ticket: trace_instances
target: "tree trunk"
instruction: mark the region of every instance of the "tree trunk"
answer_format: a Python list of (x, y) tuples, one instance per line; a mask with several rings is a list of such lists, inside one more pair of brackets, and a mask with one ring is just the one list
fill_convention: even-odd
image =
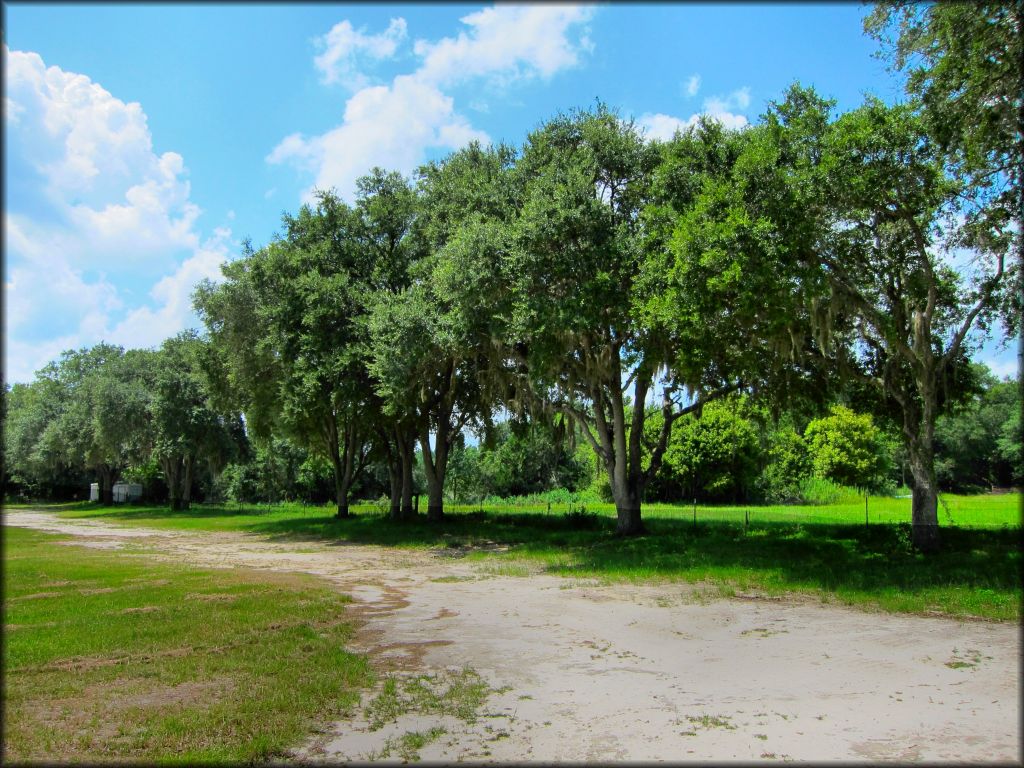
[(433, 522), (438, 522), (442, 520), (444, 516), (443, 507), (443, 484), (437, 481), (436, 477), (432, 477), (432, 473), (427, 473), (427, 495), (428, 499), (427, 514), (428, 521)]
[(401, 481), (401, 469), (400, 462), (396, 467), (396, 464), (389, 460), (387, 465), (390, 485), (390, 517), (393, 519), (400, 519), (400, 511), (402, 486)]
[(414, 436), (399, 432), (399, 451), (401, 474), (401, 500), (400, 519), (406, 520), (411, 519), (416, 515), (413, 506), (413, 475), (414, 453)]
[(904, 422), (903, 429), (912, 481), (912, 545), (921, 553), (935, 553), (940, 546), (937, 509), (938, 487), (934, 465), (934, 432), (937, 409), (937, 398), (934, 372), (930, 369), (919, 375), (916, 384), (918, 400), (904, 395)]
[(340, 519), (349, 517), (348, 494), (348, 483), (350, 472), (347, 466), (339, 445), (337, 424), (332, 413), (326, 424), (325, 433), (334, 475), (336, 506), (336, 518)]
[(940, 544), (937, 509), (938, 491), (933, 462), (927, 460), (928, 457), (911, 452), (911, 471), (913, 483), (912, 494), (912, 541), (914, 548), (923, 553), (932, 553), (938, 551)]
[(402, 482), (402, 470), (400, 441), (396, 429), (388, 431), (378, 426), (377, 430), (378, 436), (385, 451), (385, 460), (387, 468), (389, 481), (389, 515), (392, 520), (401, 520)]
[(643, 522), (640, 518), (640, 495), (627, 489), (625, 494), (615, 496), (615, 516), (617, 520), (615, 524), (615, 533), (621, 536), (637, 536), (644, 533)]
[(431, 522), (439, 522), (444, 518), (443, 502), (443, 496), (449, 449), (449, 431), (448, 424), (449, 414), (445, 413), (438, 420), (434, 449), (431, 449), (429, 431), (425, 426), (421, 429), (420, 442), (428, 495), (427, 519)]
[(344, 474), (340, 467), (336, 465), (335, 470), (335, 479), (336, 511), (335, 518), (345, 518), (350, 517), (348, 501), (348, 490), (345, 481)]
[(641, 517), (641, 503), (642, 491), (635, 479), (628, 479), (617, 488), (613, 480), (612, 489), (616, 507), (617, 519), (616, 534), (623, 536), (631, 536), (641, 534), (645, 532)]
[(191, 495), (193, 476), (193, 470), (195, 461), (193, 456), (184, 456), (183, 461), (184, 472), (183, 470), (180, 498), (181, 500), (181, 509), (190, 509), (191, 503)]
[[(625, 405), (621, 390), (617, 388), (612, 389), (612, 400), (614, 463), (611, 473), (613, 495), (616, 504), (617, 520), (616, 533), (622, 536), (638, 535), (645, 532), (641, 517), (641, 501), (645, 482), (642, 467), (642, 437), (644, 429), (645, 411), (650, 372), (644, 365), (637, 371), (634, 386), (634, 404), (631, 421), (627, 426)], [(659, 455), (651, 458), (660, 461)]]
[(177, 511), (181, 509), (181, 495), (180, 491), (181, 461), (180, 457), (163, 457), (160, 461), (169, 495), (168, 499), (169, 507), (172, 511)]
[(110, 465), (102, 465), (97, 469), (100, 488), (100, 504), (106, 506), (111, 506), (113, 503), (113, 485), (116, 481), (116, 474)]

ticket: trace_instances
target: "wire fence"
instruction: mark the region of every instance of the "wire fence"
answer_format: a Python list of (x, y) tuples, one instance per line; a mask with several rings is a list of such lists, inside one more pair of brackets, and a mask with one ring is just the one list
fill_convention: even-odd
[[(761, 523), (811, 523), (848, 525), (898, 524), (911, 522), (911, 499), (907, 497), (887, 497), (863, 496), (854, 501), (825, 504), (761, 505), (712, 505), (693, 502), (677, 504), (652, 503), (642, 505), (642, 515), (647, 520), (680, 520), (692, 522), (724, 522), (754, 525)], [(1021, 494), (963, 496), (942, 494), (939, 498), (938, 519), (940, 526), (974, 528), (1022, 527)], [(580, 513), (615, 518), (615, 505), (607, 503), (554, 503), (527, 501), (522, 503), (489, 501), (472, 503), (445, 503), (446, 515), (469, 515), (473, 514), (562, 516)], [(353, 504), (352, 512), (386, 512), (386, 504)]]

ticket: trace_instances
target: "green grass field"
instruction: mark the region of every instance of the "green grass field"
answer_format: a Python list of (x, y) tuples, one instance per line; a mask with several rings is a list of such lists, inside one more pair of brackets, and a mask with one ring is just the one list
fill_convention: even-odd
[[(865, 522), (896, 524), (910, 522), (911, 499), (871, 495), (867, 500), (853, 492), (846, 492), (839, 501), (830, 504), (772, 505), (679, 505), (648, 503), (643, 506), (645, 520), (678, 520), (692, 522), (695, 511), (698, 522), (723, 522), (742, 523), (749, 514), (750, 523), (814, 523), (859, 525)], [(113, 521), (126, 520), (146, 521), (146, 525), (193, 530), (255, 530), (270, 522), (331, 516), (333, 506), (315, 506), (292, 503), (266, 505), (229, 503), (218, 505), (198, 505), (179, 514), (158, 506), (119, 505), (105, 509), (89, 502), (46, 506), (66, 517), (102, 517)], [(1022, 494), (978, 495), (943, 494), (940, 498), (939, 522), (942, 527), (981, 528), (1020, 527), (1022, 523)], [(482, 511), (495, 515), (521, 515), (562, 516), (570, 509), (568, 504), (543, 504), (526, 502), (492, 505), (446, 503), (446, 515), (457, 517)], [(351, 510), (356, 515), (384, 515), (386, 509), (378, 503), (353, 504)], [(610, 519), (616, 516), (613, 503), (585, 504), (587, 512)], [(33, 505), (8, 505), (14, 509)]]
[(128, 551), (115, 553), (68, 545), (69, 538), (7, 526), (4, 531), (4, 762), (97, 762), (242, 764), (271, 759), (301, 741), (315, 723), (334, 719), (358, 704), (360, 691), (374, 682), (367, 660), (344, 650), (351, 630), (341, 618), (345, 599), (311, 577), (240, 570), (205, 570), (155, 563)]
[(1020, 495), (944, 496), (940, 507), (943, 547), (939, 554), (926, 557), (912, 550), (909, 535), (910, 499), (868, 498), (868, 526), (865, 522), (862, 496), (826, 506), (697, 506), (695, 526), (692, 506), (646, 505), (644, 512), (648, 535), (625, 539), (615, 536), (612, 505), (589, 506), (585, 514), (567, 515), (566, 505), (480, 507), (452, 505), (446, 508), (446, 520), (439, 525), (420, 519), (395, 524), (378, 505), (356, 505), (351, 519), (335, 520), (329, 507), (210, 505), (173, 513), (162, 507), (98, 507), (89, 503), (51, 507), (63, 517), (94, 517), (115, 523), (205, 531), (245, 531), (288, 540), (343, 540), (392, 546), (424, 548), (488, 561), (488, 570), (511, 575), (542, 572), (615, 581), (675, 580), (710, 584), (724, 595), (753, 591), (775, 594), (798, 592), (867, 609), (1019, 621), (1021, 597), (1020, 546)]

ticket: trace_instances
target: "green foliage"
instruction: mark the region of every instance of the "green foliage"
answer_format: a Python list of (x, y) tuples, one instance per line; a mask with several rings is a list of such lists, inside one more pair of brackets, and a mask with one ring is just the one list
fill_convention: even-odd
[(1022, 449), (1020, 424), (1021, 404), (1020, 385), (1018, 381), (997, 381), (987, 370), (981, 375), (982, 389), (969, 401), (952, 413), (939, 417), (936, 424), (936, 469), (940, 484), (945, 489), (957, 491), (981, 490), (993, 486), (1008, 486), (1021, 483), (1021, 463)]
[(203, 363), (212, 350), (194, 331), (185, 331), (165, 341), (158, 352), (150, 357), (151, 373), (153, 377), (149, 407), (153, 443), (152, 457), (161, 467), (168, 490), (172, 508), (187, 506), (190, 502), (193, 482), (203, 463), (214, 473), (219, 472), (238, 453), (244, 430), (238, 413), (224, 415), (214, 410), (210, 383)]
[(333, 495), (333, 479), (331, 467), (324, 459), (281, 438), (265, 442), (257, 442), (254, 453), (248, 461), (231, 463), (226, 466), (219, 482), (220, 492), (230, 501), (242, 503), (273, 503), (303, 500), (322, 503), (331, 499)]
[(505, 438), (499, 442), (495, 450), (484, 450), (481, 454), (482, 469), (486, 478), (488, 495), (504, 497), (534, 494), (555, 488), (565, 488), (570, 492), (577, 491), (589, 471), (589, 467), (564, 445), (555, 442), (550, 431), (535, 423), (517, 433), (504, 425)]
[(285, 236), (224, 266), (225, 281), (216, 285), (208, 281), (197, 289), (194, 302), (209, 330), (215, 357), (209, 368), (222, 371), (218, 380), (225, 400), (245, 414), (247, 424), (256, 437), (283, 436), (330, 461), (334, 471), (339, 511), (347, 502), (349, 486), (366, 458), (367, 417), (372, 413), (368, 380), (365, 317), (367, 309), (369, 284), (379, 264), (373, 259), (369, 242), (381, 233), (365, 230), (364, 222), (332, 193), (318, 193), (316, 209), (305, 204), (296, 217), (284, 216)]
[(1024, 432), (1022, 425), (1021, 409), (1017, 408), (1009, 417), (1002, 427), (996, 442), (999, 458), (1010, 467), (1010, 476), (1011, 483), (1018, 487), (1024, 486)]
[(518, 497), (548, 498), (548, 492), (562, 493), (565, 500), (588, 484), (592, 473), (592, 463), (588, 448), (571, 451), (564, 441), (556, 440), (550, 429), (541, 424), (512, 425), (506, 421), (493, 425), (489, 441), (477, 446), (465, 446), (461, 440), (454, 446), (449, 462), (448, 486), (453, 500), (470, 502), (486, 499)]
[[(903, 1), (879, 3), (865, 21), (865, 30), (883, 45), (881, 53), (893, 70), (904, 72), (907, 91), (919, 105), (928, 133), (949, 157), (951, 166), (970, 180), (972, 202), (965, 214), (964, 243), (987, 250), (995, 247), (1012, 253), (1007, 241), (1014, 240), (1020, 253), (1019, 199), (1024, 163), (1024, 138), (1020, 122), (1024, 89), (1024, 72), (1019, 64), (1024, 58), (1024, 10), (1019, 2), (1008, 3), (994, 2), (921, 4)], [(1003, 315), (1010, 336), (1019, 333), (1021, 302), (1019, 267), (1012, 279), (1017, 288), (1004, 293)], [(992, 231), (1000, 231), (994, 243)], [(1017, 226), (1006, 226), (1016, 218)]]
[(100, 483), (103, 500), (109, 503), (112, 486), (128, 466), (145, 460), (152, 445), (148, 406), (150, 393), (149, 353), (139, 350), (124, 351), (121, 347), (101, 343), (91, 348), (64, 352), (60, 358), (37, 373), (38, 391), (49, 400), (42, 409), (33, 409), (36, 427), (42, 427), (32, 440), (34, 444), (29, 453), (31, 465), (35, 467), (75, 467), (95, 472)]
[(791, 502), (806, 498), (802, 483), (811, 475), (812, 467), (806, 442), (793, 428), (791, 421), (787, 418), (768, 431), (763, 457), (764, 466), (757, 481), (759, 494), (764, 499), (770, 502)]
[(15, 384), (4, 392), (3, 459), (6, 493), (23, 498), (66, 499), (85, 498), (91, 477), (84, 467), (72, 461), (64, 454), (58, 441), (41, 439), (59, 416), (63, 390), (51, 379), (38, 379), (28, 384)]
[[(758, 430), (751, 418), (746, 398), (731, 397), (707, 404), (700, 415), (690, 415), (682, 418), (673, 431), (662, 466), (656, 478), (658, 484), (650, 490), (663, 499), (698, 499), (704, 501), (743, 501), (751, 495), (759, 468), (760, 450)], [(658, 428), (656, 416), (651, 423), (652, 428)]]
[(804, 435), (813, 472), (816, 476), (831, 480), (841, 485), (877, 490), (883, 483), (890, 466), (887, 442), (869, 414), (858, 414), (844, 406), (833, 406), (827, 416), (814, 420), (807, 425)]
[[(800, 185), (787, 177), (783, 149), (764, 125), (741, 131), (731, 131), (712, 121), (704, 120), (661, 147), (662, 158), (653, 179), (651, 203), (642, 211), (646, 227), (645, 258), (638, 282), (635, 309), (653, 334), (664, 340), (673, 381), (696, 388), (720, 385), (736, 377), (781, 395), (795, 390), (794, 341), (806, 332), (800, 292), (803, 266), (791, 256), (804, 248), (814, 228), (810, 210), (802, 204)], [(766, 386), (780, 377), (787, 379), (786, 386)]]

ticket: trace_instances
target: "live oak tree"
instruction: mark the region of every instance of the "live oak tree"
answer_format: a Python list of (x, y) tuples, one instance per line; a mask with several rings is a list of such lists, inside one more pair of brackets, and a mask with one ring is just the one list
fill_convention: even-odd
[(147, 407), (149, 395), (144, 354), (137, 350), (125, 351), (119, 346), (102, 343), (91, 348), (64, 352), (58, 360), (47, 365), (37, 375), (56, 405), (39, 436), (38, 451), (72, 465), (95, 472), (99, 485), (101, 504), (113, 503), (113, 486), (128, 466), (142, 461), (149, 453), (151, 442)]
[[(562, 414), (573, 420), (608, 476), (617, 512), (617, 531), (625, 536), (642, 533), (641, 506), (644, 487), (657, 470), (674, 419), (727, 390), (697, 391), (694, 401), (684, 405), (669, 369), (673, 356), (664, 335), (656, 331), (637, 310), (647, 293), (637, 285), (647, 256), (643, 212), (650, 200), (653, 175), (661, 157), (657, 147), (645, 141), (634, 126), (599, 104), (595, 109), (557, 116), (532, 134), (515, 166), (515, 178), (522, 195), (521, 210), (507, 226), (482, 222), (463, 237), (478, 240), (476, 251), (487, 254), (494, 264), (489, 293), (495, 325), (494, 342), (512, 376), (505, 400), (510, 408)], [(665, 427), (645, 453), (644, 438), (649, 396), (659, 382), (663, 384), (660, 405)]]
[(444, 300), (432, 290), (427, 276), (423, 283), (413, 285), (400, 294), (378, 303), (372, 316), (371, 331), (373, 352), (370, 369), (377, 382), (377, 390), (390, 413), (413, 413), (420, 445), (428, 497), (427, 518), (432, 521), (442, 520), (444, 486), (449, 456), (460, 434), (476, 417), (481, 404), (481, 393), (473, 351), (467, 348), (462, 331), (445, 310)]
[(252, 432), (263, 440), (278, 432), (324, 455), (333, 467), (338, 517), (349, 516), (349, 489), (366, 462), (369, 451), (366, 400), (365, 346), (361, 318), (364, 311), (363, 277), (368, 267), (353, 232), (357, 224), (350, 208), (330, 193), (320, 193), (316, 208), (305, 205), (296, 217), (285, 216), (285, 236), (224, 266), (225, 282), (215, 285), (207, 281), (197, 289), (195, 300), (227, 372), (226, 381)]
[[(401, 174), (376, 168), (357, 181), (355, 237), (368, 270), (362, 289), (364, 314), (361, 325), (366, 346), (365, 371), (365, 395), (367, 399), (367, 415), (373, 421), (375, 452), (383, 458), (388, 470), (390, 489), (390, 516), (397, 520), (410, 519), (414, 513), (413, 499), (415, 448), (422, 419), (415, 403), (394, 398), (394, 390), (380, 392), (380, 378), (374, 378), (373, 355), (388, 345), (373, 333), (372, 318), (386, 312), (411, 285), (413, 268), (427, 251), (421, 223), (422, 204), (414, 188)], [(395, 382), (385, 383), (385, 390)]]
[[(956, 175), (966, 178), (971, 191), (963, 214), (965, 238), (985, 236), (1008, 221), (1017, 219), (1017, 252), (1020, 256), (1021, 184), (1024, 171), (1024, 4), (1017, 2), (936, 3), (926, 4), (900, 1), (878, 3), (865, 21), (865, 30), (882, 44), (880, 54), (894, 70), (906, 74), (906, 92), (918, 106), (925, 130), (942, 151)], [(1022, 295), (1018, 286), (1011, 304), (1019, 312)], [(1012, 337), (1021, 330), (1011, 322), (1008, 327)]]
[(37, 378), (29, 383), (16, 383), (5, 391), (3, 421), (3, 458), (4, 480), (32, 495), (51, 495), (59, 489), (76, 488), (80, 493), (89, 482), (85, 469), (67, 456), (59, 440), (42, 439), (51, 423), (59, 417), (62, 400), (62, 393), (53, 379)]
[[(643, 211), (644, 254), (633, 310), (652, 338), (660, 339), (665, 368), (662, 412), (656, 421), (661, 433), (652, 446), (649, 471), (657, 472), (674, 421), (690, 411), (699, 417), (707, 402), (740, 389), (755, 394), (777, 408), (798, 396), (821, 397), (822, 377), (801, 361), (801, 352), (807, 344), (808, 318), (802, 310), (804, 267), (791, 257), (810, 237), (794, 220), (793, 193), (779, 167), (778, 150), (762, 129), (729, 130), (714, 121), (703, 120), (663, 144), (649, 200)], [(674, 402), (680, 392), (689, 395), (689, 406)], [(700, 431), (699, 420), (690, 427)]]
[(489, 388), (487, 376), (491, 346), (486, 323), (490, 308), (480, 303), (481, 296), (466, 292), (480, 266), (478, 258), (454, 244), (468, 219), (476, 217), (499, 218), (504, 215), (506, 189), (499, 183), (509, 161), (503, 150), (484, 150), (475, 144), (439, 163), (432, 163), (421, 169), (416, 201), (415, 238), (421, 248), (416, 261), (409, 266), (407, 285), (400, 292), (382, 291), (371, 318), (372, 355), (370, 367), (389, 415), (406, 415), (416, 429), (428, 495), (427, 518), (433, 521), (442, 519), (448, 460), (464, 429), (487, 420), (493, 405), (493, 390)]
[[(899, 422), (913, 482), (912, 518), (914, 546), (926, 552), (939, 547), (934, 459), (934, 430), (937, 417), (962, 393), (970, 330), (988, 324), (1007, 303), (1006, 289), (1018, 266), (1007, 261), (1007, 250), (1013, 237), (1006, 221), (994, 216), (962, 224), (964, 207), (975, 205), (970, 178), (957, 174), (938, 145), (930, 139), (920, 116), (909, 104), (889, 107), (874, 99), (832, 121), (831, 105), (805, 90), (795, 88), (766, 117), (790, 170), (792, 188), (802, 190), (794, 205), (818, 237), (794, 256), (809, 268), (804, 283), (821, 292), (812, 301), (812, 317), (824, 352), (846, 359), (845, 371), (876, 390), (883, 405)], [(954, 248), (968, 246), (974, 251), (968, 275), (953, 267)]]
[(151, 378), (149, 410), (152, 433), (152, 455), (158, 462), (168, 488), (169, 506), (173, 511), (190, 508), (193, 479), (201, 461), (208, 462), (215, 471), (219, 471), (233, 454), (236, 441), (243, 430), (238, 414), (221, 414), (214, 407), (204, 360), (209, 345), (193, 331), (186, 331), (166, 340), (157, 351), (146, 353), (148, 374)]

